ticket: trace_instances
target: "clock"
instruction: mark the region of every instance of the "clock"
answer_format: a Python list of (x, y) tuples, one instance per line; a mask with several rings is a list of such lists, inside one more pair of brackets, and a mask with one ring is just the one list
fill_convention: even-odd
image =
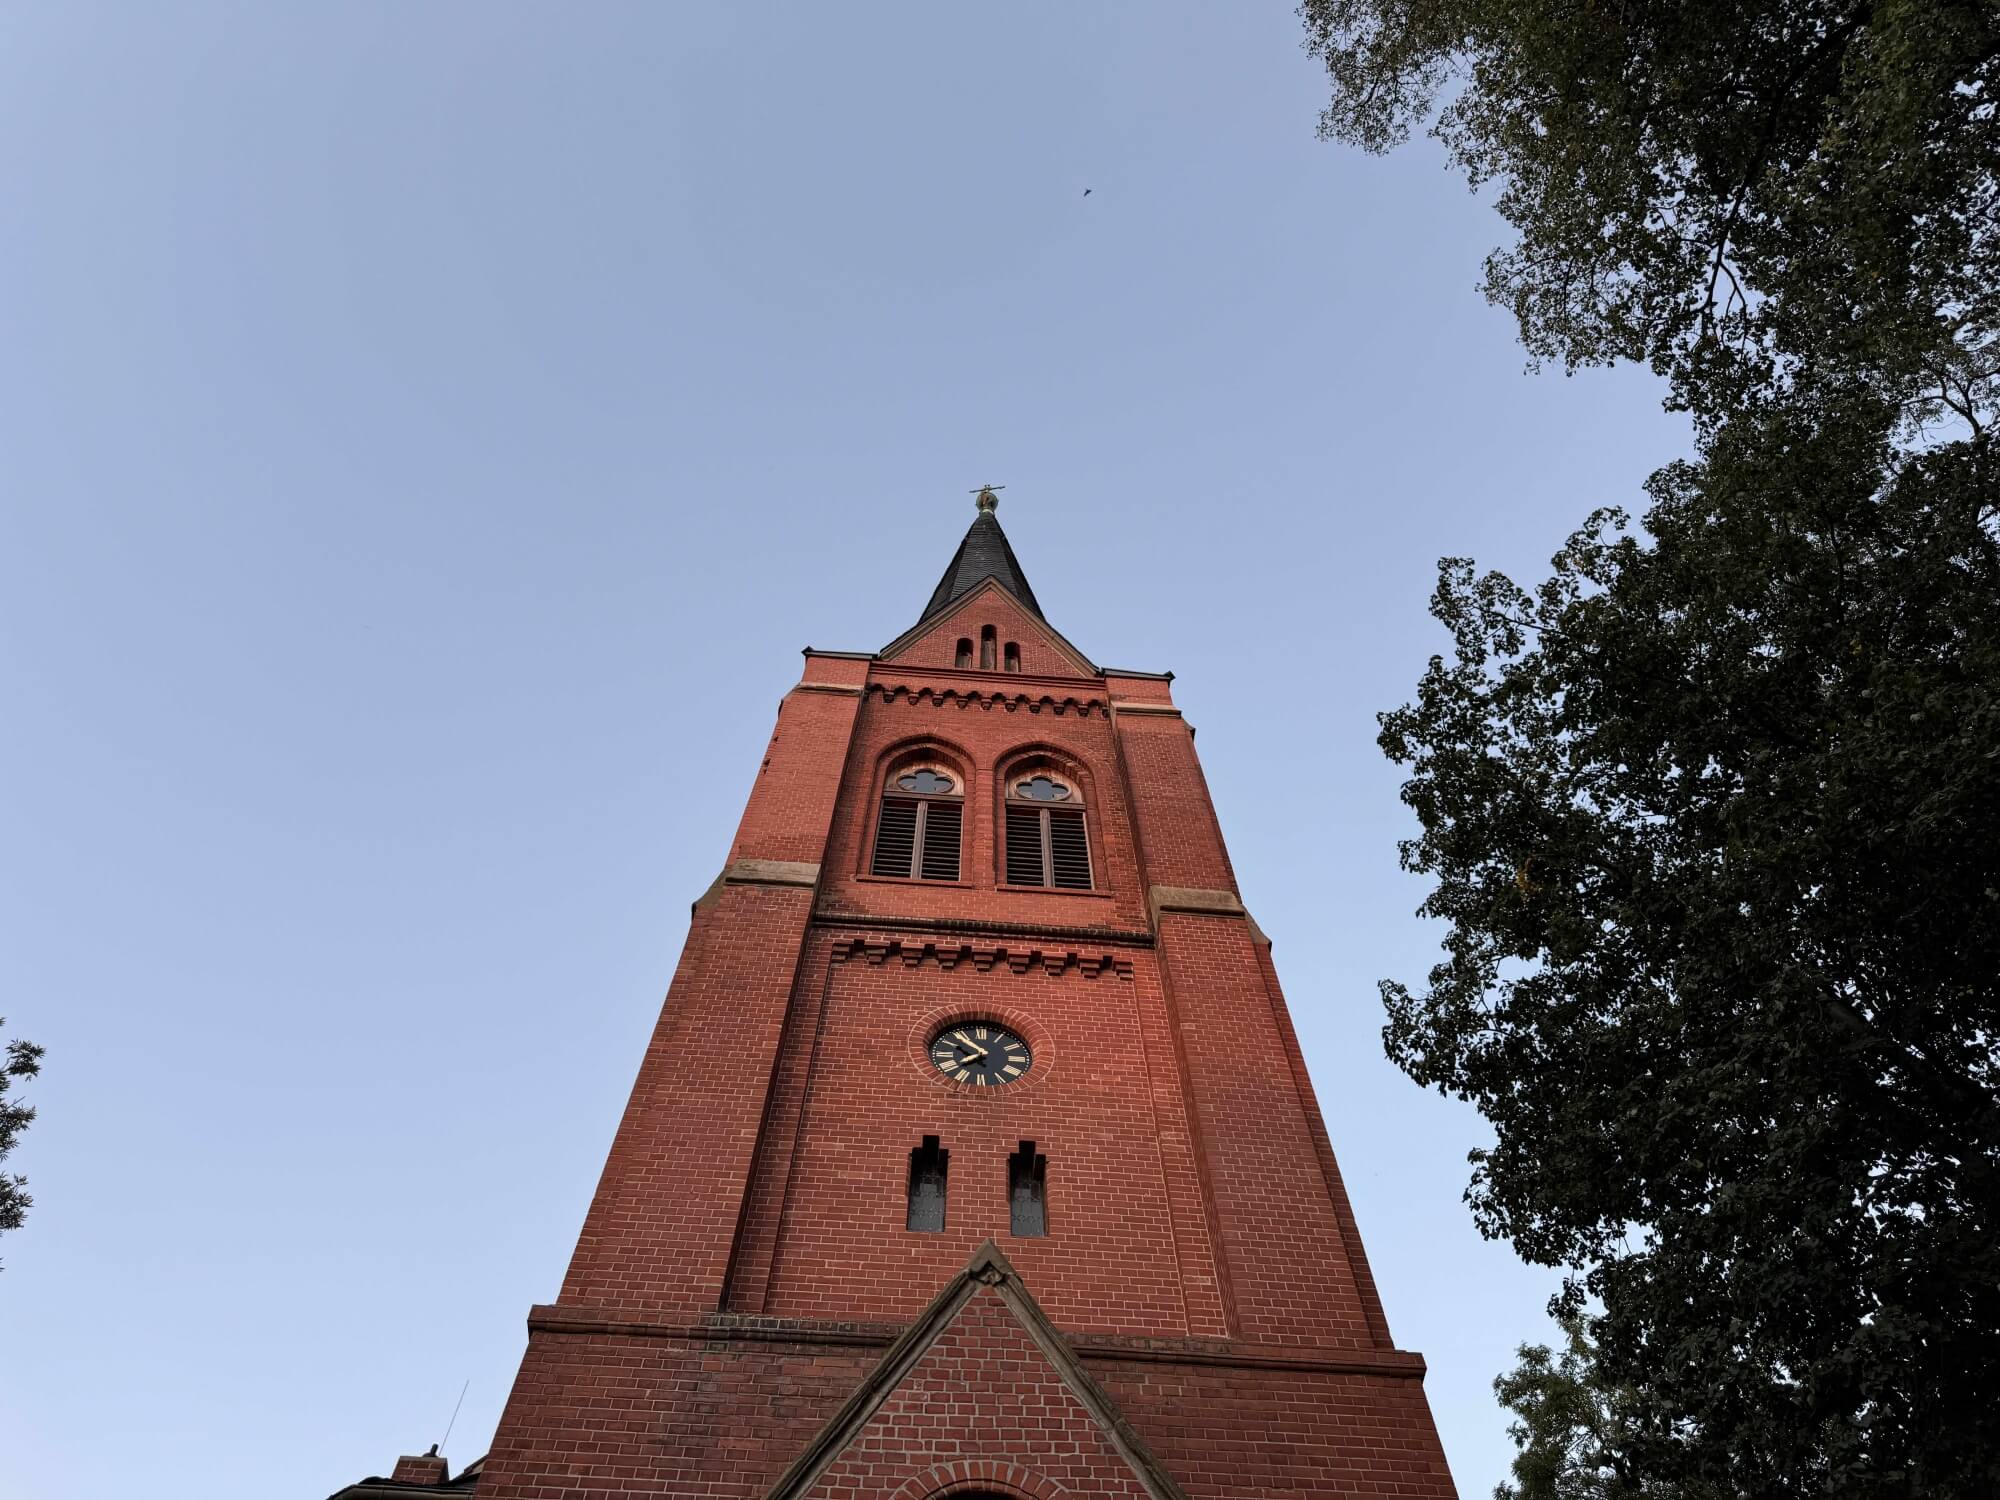
[(939, 1032), (929, 1046), (929, 1056), (934, 1067), (956, 1082), (981, 1086), (1002, 1086), (1015, 1082), (1027, 1073), (1033, 1062), (1027, 1042), (1008, 1029), (991, 1022), (958, 1023)]

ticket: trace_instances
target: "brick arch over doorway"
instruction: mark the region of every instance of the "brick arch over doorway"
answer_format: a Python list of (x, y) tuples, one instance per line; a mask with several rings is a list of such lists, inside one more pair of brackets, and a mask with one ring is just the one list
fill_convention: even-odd
[(1071, 1500), (1071, 1492), (1052, 1478), (1011, 1462), (984, 1460), (962, 1460), (953, 1464), (943, 1464), (908, 1479), (896, 1490), (890, 1500)]

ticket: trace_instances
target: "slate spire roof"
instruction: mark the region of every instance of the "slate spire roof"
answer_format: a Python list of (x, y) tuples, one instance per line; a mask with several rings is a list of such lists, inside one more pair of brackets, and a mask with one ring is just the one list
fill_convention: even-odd
[(1030, 586), (996, 517), (998, 498), (990, 485), (977, 492), (977, 515), (919, 619), (919, 624), (944, 610), (990, 576), (1039, 619), (1044, 618)]

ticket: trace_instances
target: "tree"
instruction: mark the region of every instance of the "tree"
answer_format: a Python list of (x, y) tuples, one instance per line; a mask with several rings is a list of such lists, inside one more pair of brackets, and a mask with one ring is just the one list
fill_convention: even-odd
[(1643, 1418), (1643, 1409), (1630, 1390), (1608, 1383), (1599, 1365), (1584, 1316), (1570, 1311), (1559, 1318), (1565, 1343), (1559, 1356), (1545, 1346), (1521, 1346), (1517, 1368), (1493, 1381), (1501, 1406), (1515, 1414), (1508, 1432), (1519, 1450), (1511, 1467), (1514, 1482), (1497, 1485), (1493, 1500), (1726, 1500), (1721, 1494), (1700, 1485), (1652, 1482), (1633, 1473), (1622, 1454), (1631, 1446), (1625, 1435)]
[(1445, 956), (1421, 990), (1385, 982), (1389, 1055), (1417, 1081), (1474, 1101), (1494, 1127), (1467, 1194), (1482, 1230), (1569, 1274), (1563, 1309), (1588, 1319), (1598, 1373), (1629, 1404), (1605, 1443), (1631, 1481), (1749, 1497), (1992, 1496), (2000, 1486), (2000, 966), (2000, 478), (1991, 444), (2000, 317), (2000, 6), (1983, 3), (1662, 4), (1649, 0), (1305, 0), (1308, 40), (1333, 79), (1325, 134), (1384, 150), (1432, 115), (1450, 153), (1518, 232), (1488, 263), (1487, 294), (1514, 310), (1530, 353), (1570, 365), (1644, 360), (1696, 420), (1697, 454), (1654, 475), (1640, 532), (1615, 510), (1594, 514), (1534, 590), (1447, 558), (1432, 606), (1455, 642), (1381, 731), (1420, 823), (1403, 863), (1436, 882), (1421, 911), (1446, 923)]
[(1421, 910), (1448, 923), (1444, 956), (1421, 993), (1384, 983), (1389, 1054), (1415, 1079), (1473, 1100), (1496, 1130), (1468, 1193), (1480, 1225), (1536, 1262), (1574, 1268), (1568, 1301), (1602, 1299), (1594, 1327), (1607, 1373), (1651, 1402), (1656, 1419), (1625, 1454), (1641, 1475), (1706, 1481), (1745, 1497), (2000, 1494), (2000, 1343), (2000, 562), (1990, 453), (1895, 456), (1881, 406), (1728, 428), (1703, 457), (1657, 474), (1643, 543), (1606, 512), (1571, 539), (1535, 592), (1447, 559), (1432, 606), (1456, 640), (1452, 659), (1434, 658), (1413, 703), (1383, 717), (1382, 746), (1413, 772), (1403, 791), (1421, 824), (1403, 863), (1437, 881)]
[(1530, 352), (1572, 365), (1644, 360), (1671, 380), (1675, 399), (1709, 422), (1727, 417), (1752, 395), (1829, 378), (1857, 380), (1913, 422), (1943, 413), (1984, 426), (2000, 393), (2000, 238), (1995, 219), (2000, 180), (2000, 6), (1976, 0), (1304, 0), (1308, 47), (1325, 62), (1333, 88), (1321, 134), (1379, 151), (1399, 143), (1449, 93), (1434, 129), (1473, 184), (1498, 184), (1497, 207), (1520, 237), (1487, 261), (1486, 293), (1515, 312)]
[[(0, 1063), (0, 1163), (5, 1161), (20, 1135), (35, 1117), (35, 1110), (7, 1092), (12, 1082), (38, 1075), (44, 1049), (24, 1040), (16, 1039), (8, 1044), (4, 1063)], [(26, 1178), (0, 1173), (0, 1231), (17, 1229), (33, 1201), (25, 1191)], [(0, 1016), (0, 1026), (4, 1026), (5, 1018)]]

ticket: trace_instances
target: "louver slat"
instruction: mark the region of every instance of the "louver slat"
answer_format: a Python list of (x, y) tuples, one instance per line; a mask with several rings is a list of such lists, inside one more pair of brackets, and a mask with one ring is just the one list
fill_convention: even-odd
[(933, 801), (925, 806), (921, 858), (921, 874), (924, 879), (954, 881), (959, 878), (961, 829), (961, 809), (958, 803)]
[(873, 875), (911, 877), (913, 870), (918, 805), (912, 800), (889, 799), (882, 804), (871, 870)]
[(1049, 810), (1049, 834), (1054, 885), (1061, 888), (1090, 889), (1092, 884), (1085, 819), (1082, 811)]
[(1041, 831), (1041, 815), (1039, 809), (1008, 806), (1006, 814), (1006, 878), (1009, 884), (1026, 885), (1043, 885), (1048, 883), (1044, 871)]

